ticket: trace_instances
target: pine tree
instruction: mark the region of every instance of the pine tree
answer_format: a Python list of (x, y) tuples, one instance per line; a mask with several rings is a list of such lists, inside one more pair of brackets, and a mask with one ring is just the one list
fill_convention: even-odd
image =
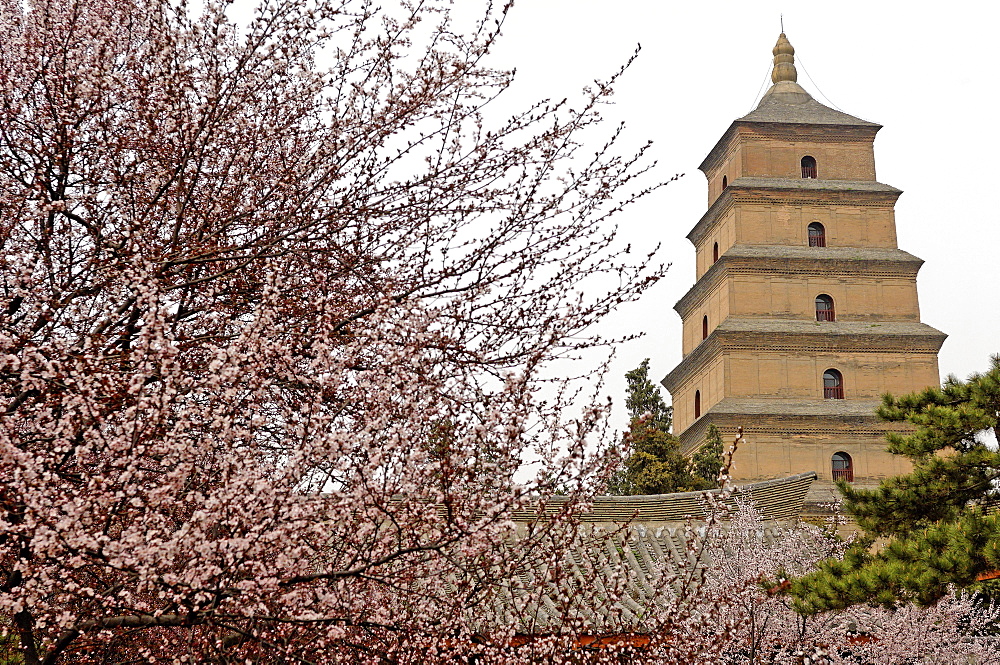
[[(854, 516), (864, 535), (842, 560), (828, 560), (815, 572), (792, 582), (790, 589), (799, 610), (807, 614), (866, 602), (892, 607), (902, 602), (933, 603), (946, 594), (950, 584), (964, 589), (1000, 572), (1000, 512), (997, 508), (1000, 459), (995, 440), (1000, 432), (1000, 356), (993, 356), (989, 371), (960, 381), (951, 375), (941, 389), (933, 388), (898, 398), (886, 395), (877, 413), (884, 421), (909, 423), (916, 428), (911, 434), (888, 434), (889, 452), (907, 457), (913, 465), (912, 473), (884, 480), (876, 490), (855, 489), (844, 482), (839, 483), (847, 512)], [(871, 547), (878, 539), (880, 547)]]
[(706, 440), (692, 458), (692, 469), (695, 476), (711, 483), (716, 483), (723, 464), (722, 458), (724, 450), (724, 446), (721, 435), (715, 425), (711, 424), (707, 427)]
[(672, 408), (664, 403), (658, 387), (648, 379), (649, 359), (645, 359), (636, 369), (626, 373), (627, 387), (626, 405), (631, 415), (629, 430), (626, 436), (630, 445), (630, 453), (617, 477), (609, 485), (609, 491), (614, 494), (632, 495), (657, 494), (705, 489), (715, 486), (715, 477), (706, 479), (694, 472), (691, 462), (681, 454), (679, 441), (670, 432), (672, 417)]
[(642, 418), (646, 413), (650, 414), (647, 420), (648, 425), (668, 434), (672, 425), (672, 407), (666, 405), (662, 398), (658, 387), (648, 379), (649, 363), (648, 357), (637, 368), (626, 373), (627, 387), (626, 407), (628, 408), (632, 421)]

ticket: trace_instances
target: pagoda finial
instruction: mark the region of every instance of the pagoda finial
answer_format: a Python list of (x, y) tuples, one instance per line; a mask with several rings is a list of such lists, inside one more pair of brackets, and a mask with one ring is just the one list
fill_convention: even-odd
[(779, 36), (777, 43), (772, 51), (774, 58), (774, 63), (771, 76), (772, 82), (776, 84), (782, 81), (797, 82), (797, 72), (794, 63), (794, 49), (783, 32)]

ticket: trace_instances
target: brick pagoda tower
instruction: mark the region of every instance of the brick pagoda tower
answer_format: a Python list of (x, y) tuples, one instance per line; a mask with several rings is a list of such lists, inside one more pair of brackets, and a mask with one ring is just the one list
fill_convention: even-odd
[(893, 206), (902, 191), (876, 181), (873, 143), (880, 126), (818, 104), (796, 81), (794, 50), (782, 32), (775, 47), (771, 87), (754, 111), (734, 121), (699, 167), (708, 178), (709, 208), (687, 236), (696, 247), (696, 283), (675, 306), (683, 321), (683, 361), (662, 381), (673, 397), (674, 425), (684, 451), (689, 454), (702, 444), (709, 423), (731, 436), (742, 425), (746, 439), (735, 460), (734, 477), (739, 481), (775, 478), (811, 470), (819, 474), (817, 499), (836, 477), (867, 485), (906, 470), (905, 463), (884, 451), (886, 426), (872, 414), (883, 393), (903, 394), (939, 384), (937, 355), (946, 335), (920, 321), (915, 275), (923, 261), (897, 248)]

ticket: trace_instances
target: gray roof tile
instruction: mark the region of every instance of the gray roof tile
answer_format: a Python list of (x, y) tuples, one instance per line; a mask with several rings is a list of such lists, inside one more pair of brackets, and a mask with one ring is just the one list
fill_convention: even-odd
[[(588, 522), (631, 522), (638, 524), (681, 522), (690, 516), (704, 517), (704, 491), (653, 495), (621, 496), (596, 496), (591, 511), (582, 515), (581, 520)], [(794, 519), (798, 517), (805, 496), (810, 486), (817, 476), (813, 471), (785, 478), (749, 484), (736, 488), (745, 496), (749, 496), (764, 518), (783, 520)], [(529, 522), (538, 516), (534, 510), (525, 510), (516, 514), (515, 519)], [(552, 512), (557, 511), (561, 503), (559, 496), (551, 498), (546, 510)], [(708, 493), (718, 494), (718, 490), (712, 490)], [(733, 500), (729, 499), (728, 503), (733, 505)]]
[(804, 417), (821, 416), (860, 417), (875, 419), (875, 410), (880, 402), (876, 400), (818, 399), (745, 398), (725, 398), (711, 407), (705, 414), (731, 415), (804, 416)]
[[(592, 513), (602, 517), (594, 522), (623, 522), (637, 512), (635, 519), (620, 529), (614, 524), (588, 524), (558, 566), (554, 580), (552, 562), (544, 557), (521, 557), (519, 566), (508, 573), (512, 583), (499, 586), (492, 602), (478, 605), (473, 621), (486, 633), (498, 623), (518, 625), (517, 634), (545, 634), (565, 626), (567, 615), (580, 619), (584, 632), (592, 634), (641, 634), (656, 629), (659, 609), (666, 609), (688, 585), (689, 573), (710, 563), (712, 558), (726, 551), (725, 540), (731, 529), (722, 513), (723, 522), (706, 532), (702, 523), (689, 523), (662, 519), (661, 511), (704, 517), (704, 492), (630, 497), (598, 497)], [(732, 508), (736, 499), (749, 502), (763, 519), (750, 535), (768, 547), (784, 539), (787, 521), (799, 517), (805, 496), (817, 475), (811, 472), (785, 478), (746, 485), (735, 490), (726, 502)], [(580, 583), (597, 592), (577, 604)], [(505, 546), (517, 549), (526, 546), (516, 538)], [(706, 537), (714, 543), (711, 547), (698, 546)], [(518, 538), (530, 538), (526, 531)]]
[(755, 110), (737, 120), (737, 122), (748, 122), (866, 126), (878, 127), (877, 123), (873, 123), (830, 108), (818, 102), (796, 83), (785, 81), (774, 84), (763, 97)]
[(821, 322), (813, 320), (766, 318), (728, 317), (715, 330), (721, 333), (730, 332), (746, 332), (851, 336), (880, 336), (945, 337), (944, 333), (926, 324), (913, 321), (847, 321)]
[(738, 244), (731, 247), (724, 253), (723, 258), (763, 258), (797, 260), (852, 261), (856, 260), (923, 264), (923, 260), (903, 250), (886, 248), (836, 247), (817, 247), (774, 245), (750, 245)]
[(735, 179), (728, 187), (738, 189), (770, 189), (793, 190), (840, 191), (879, 192), (901, 194), (902, 190), (885, 184), (873, 181), (858, 181), (803, 178), (769, 178), (744, 176)]

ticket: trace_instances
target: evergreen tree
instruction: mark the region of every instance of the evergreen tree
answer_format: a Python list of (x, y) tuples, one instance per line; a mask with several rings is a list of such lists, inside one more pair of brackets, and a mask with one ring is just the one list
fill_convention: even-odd
[[(933, 603), (946, 594), (949, 586), (966, 587), (995, 576), (1000, 569), (1000, 513), (997, 509), (1000, 459), (996, 443), (1000, 428), (1000, 356), (993, 356), (989, 371), (962, 381), (950, 376), (941, 389), (933, 388), (898, 398), (886, 395), (877, 413), (884, 421), (909, 423), (916, 428), (911, 434), (888, 434), (889, 452), (907, 457), (913, 465), (912, 473), (884, 480), (876, 490), (860, 490), (840, 481), (846, 511), (854, 516), (864, 535), (842, 560), (828, 560), (815, 572), (792, 582), (790, 589), (800, 612), (811, 613), (865, 602), (891, 606), (902, 602)], [(877, 539), (882, 541), (876, 551), (872, 546)]]
[(621, 472), (609, 484), (609, 491), (614, 494), (630, 495), (657, 494), (704, 489), (715, 487), (715, 476), (708, 481), (694, 472), (690, 461), (681, 454), (679, 442), (670, 432), (672, 409), (663, 402), (659, 389), (648, 378), (648, 358), (637, 368), (625, 374), (628, 383), (626, 402), (631, 418), (627, 436), (630, 446), (630, 455), (625, 461)]
[(692, 458), (692, 469), (695, 476), (713, 484), (717, 483), (719, 474), (723, 464), (722, 458), (724, 450), (724, 446), (721, 435), (715, 425), (710, 424), (707, 430), (705, 443), (699, 449)]
[(637, 368), (626, 373), (627, 387), (626, 407), (628, 408), (632, 421), (642, 418), (646, 413), (651, 414), (646, 423), (664, 433), (669, 433), (672, 425), (672, 407), (666, 405), (662, 398), (658, 387), (648, 379), (649, 361), (647, 357)]

